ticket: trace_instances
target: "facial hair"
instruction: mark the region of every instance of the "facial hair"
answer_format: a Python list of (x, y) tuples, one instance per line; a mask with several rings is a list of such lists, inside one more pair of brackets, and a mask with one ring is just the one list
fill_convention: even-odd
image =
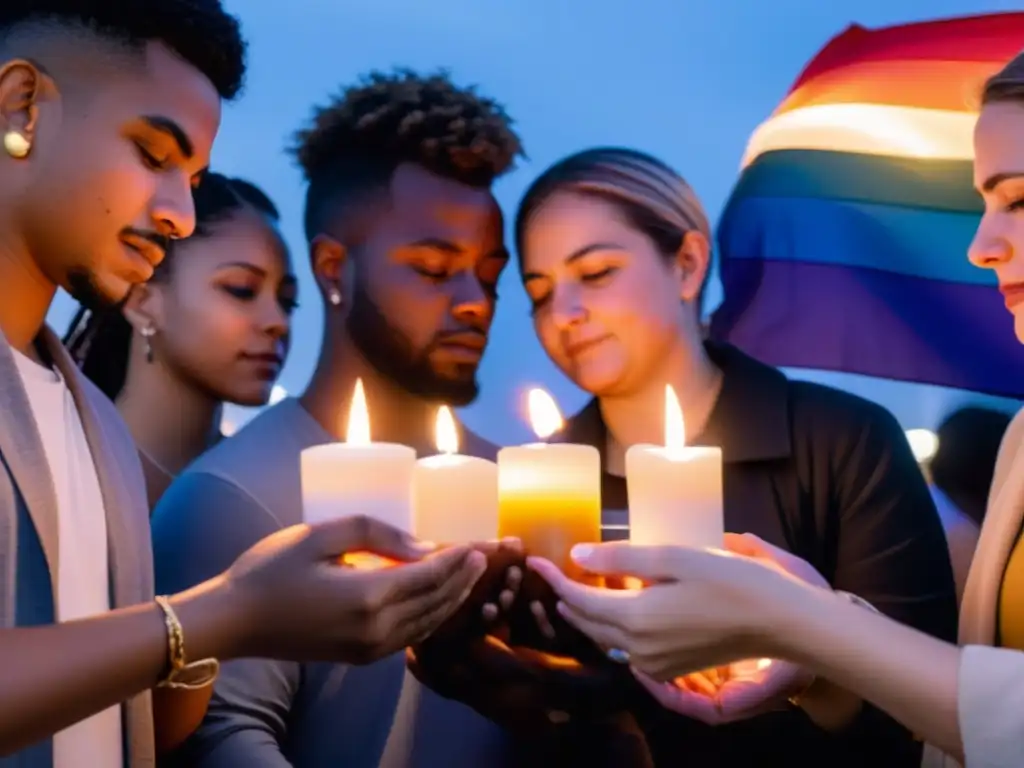
[(432, 367), (429, 356), (434, 340), (421, 350), (417, 350), (407, 335), (390, 322), (377, 304), (362, 286), (356, 286), (350, 310), (346, 319), (346, 326), (349, 337), (366, 360), (381, 374), (409, 393), (426, 399), (454, 406), (468, 405), (475, 400), (479, 392), (475, 369), (466, 378), (454, 379), (438, 375)]
[(93, 312), (102, 312), (115, 309), (119, 310), (127, 299), (127, 296), (119, 300), (114, 300), (103, 293), (99, 288), (91, 271), (83, 268), (73, 268), (68, 274), (69, 295), (83, 307)]

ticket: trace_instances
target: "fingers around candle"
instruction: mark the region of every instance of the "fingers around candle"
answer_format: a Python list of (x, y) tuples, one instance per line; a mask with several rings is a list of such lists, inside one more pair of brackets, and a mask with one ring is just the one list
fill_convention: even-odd
[(481, 615), (485, 622), (493, 622), (499, 617), (499, 607), (491, 603), (485, 603), (481, 610)]
[(514, 595), (518, 590), (521, 585), (523, 575), (522, 570), (519, 566), (511, 566), (506, 573), (506, 586)]
[(692, 550), (683, 547), (665, 546), (641, 546), (631, 545), (627, 540), (593, 545), (578, 545), (572, 549), (571, 556), (578, 565), (592, 573), (603, 575), (633, 576), (650, 581), (674, 581), (681, 577), (686, 558)]

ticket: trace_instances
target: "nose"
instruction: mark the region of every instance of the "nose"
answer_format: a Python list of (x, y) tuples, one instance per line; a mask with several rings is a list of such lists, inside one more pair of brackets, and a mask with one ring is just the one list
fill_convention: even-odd
[(571, 286), (563, 285), (555, 288), (551, 297), (551, 317), (557, 329), (561, 332), (570, 330), (585, 322), (587, 312), (581, 300), (580, 292)]
[(493, 313), (494, 299), (492, 295), (486, 291), (474, 272), (467, 270), (461, 272), (451, 280), (455, 283), (455, 290), (453, 296), (452, 313), (455, 318), (461, 322), (478, 325), (487, 322)]
[(193, 234), (196, 224), (196, 218), (191, 179), (183, 175), (169, 173), (162, 175), (152, 209), (152, 214), (157, 230), (161, 235), (173, 239), (187, 238)]
[(286, 337), (290, 330), (290, 318), (276, 296), (268, 296), (262, 304), (259, 320), (261, 331), (276, 341)]
[(1000, 214), (986, 212), (981, 221), (968, 252), (970, 262), (975, 266), (980, 268), (993, 269), (1010, 261), (1013, 256), (1010, 240), (1003, 233), (999, 218)]

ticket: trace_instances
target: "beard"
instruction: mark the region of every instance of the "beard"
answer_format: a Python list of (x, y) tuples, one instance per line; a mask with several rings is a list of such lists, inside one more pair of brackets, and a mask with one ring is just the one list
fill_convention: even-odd
[(476, 377), (476, 365), (466, 367), (465, 377), (453, 378), (438, 374), (431, 365), (429, 354), (435, 343), (434, 339), (423, 349), (417, 350), (406, 334), (392, 324), (363, 287), (357, 286), (353, 297), (352, 306), (345, 322), (349, 337), (366, 360), (381, 374), (409, 393), (431, 401), (436, 401), (456, 407), (471, 404), (479, 394), (479, 386)]
[(127, 296), (116, 299), (105, 294), (99, 287), (92, 272), (84, 268), (75, 268), (69, 271), (67, 278), (69, 295), (87, 310), (98, 313), (114, 310), (120, 311), (127, 300)]

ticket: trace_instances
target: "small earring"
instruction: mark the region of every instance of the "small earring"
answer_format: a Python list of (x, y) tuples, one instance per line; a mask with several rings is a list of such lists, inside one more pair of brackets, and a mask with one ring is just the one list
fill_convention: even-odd
[(154, 354), (151, 340), (155, 333), (155, 327), (148, 325), (141, 329), (141, 334), (144, 341), (144, 350), (147, 363), (152, 363), (154, 360)]
[(22, 159), (28, 156), (31, 150), (31, 144), (27, 138), (19, 132), (13, 130), (9, 130), (4, 134), (3, 141), (4, 148), (8, 155), (16, 159)]
[(337, 289), (332, 289), (329, 293), (328, 297), (330, 304), (336, 307), (340, 306), (342, 302), (342, 298), (340, 293)]

